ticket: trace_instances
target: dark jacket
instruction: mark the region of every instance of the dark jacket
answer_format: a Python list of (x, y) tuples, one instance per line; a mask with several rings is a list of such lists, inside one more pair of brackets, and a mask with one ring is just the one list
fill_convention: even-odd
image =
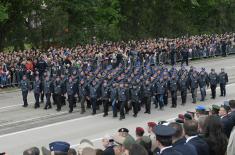
[(113, 147), (114, 146), (110, 146), (108, 147), (104, 150), (103, 155), (115, 155), (115, 153)]
[(183, 155), (198, 155), (195, 147), (192, 145), (188, 143), (186, 143), (186, 139), (184, 138), (181, 139), (177, 141), (173, 144), (173, 149), (174, 149), (179, 152)]
[(181, 155), (183, 154), (177, 151), (172, 148), (168, 148), (164, 150), (159, 154), (162, 155)]
[(201, 137), (197, 136), (197, 137), (190, 139), (187, 143), (192, 145), (196, 148), (197, 152), (198, 155), (210, 155), (209, 152), (209, 147), (205, 140), (204, 141)]

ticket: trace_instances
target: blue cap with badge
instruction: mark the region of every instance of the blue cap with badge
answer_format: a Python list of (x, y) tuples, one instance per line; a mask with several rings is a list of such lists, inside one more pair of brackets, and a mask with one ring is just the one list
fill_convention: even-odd
[(56, 141), (49, 144), (50, 151), (58, 152), (62, 152), (67, 153), (70, 148), (70, 144), (66, 142), (60, 141)]
[(154, 134), (155, 132), (156, 136), (169, 137), (173, 136), (175, 134), (176, 130), (173, 128), (169, 126), (163, 125), (157, 125), (154, 130)]

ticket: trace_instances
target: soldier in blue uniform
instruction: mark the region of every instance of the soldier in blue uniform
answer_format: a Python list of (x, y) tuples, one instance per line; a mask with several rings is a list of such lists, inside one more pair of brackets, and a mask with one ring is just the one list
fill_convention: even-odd
[(164, 106), (164, 95), (167, 88), (165, 86), (165, 81), (164, 83), (163, 78), (160, 78), (160, 81), (156, 83), (155, 88), (156, 86), (156, 92), (158, 100), (160, 110), (162, 110)]
[(101, 87), (101, 96), (103, 105), (104, 111), (103, 117), (106, 117), (108, 114), (109, 103), (110, 89), (109, 91), (110, 87), (108, 85), (106, 79)]
[(97, 102), (98, 92), (99, 84), (96, 84), (98, 83), (94, 80), (93, 80), (91, 85), (89, 87), (89, 96), (92, 107), (92, 115), (95, 115), (96, 113), (97, 106)]
[(26, 75), (24, 75), (20, 83), (20, 87), (22, 92), (23, 102), (24, 102), (23, 107), (27, 107), (28, 105), (27, 99), (28, 93), (28, 92), (30, 89), (30, 84), (28, 80), (27, 79)]
[(136, 117), (137, 117), (137, 116), (139, 109), (140, 95), (140, 88), (141, 90), (140, 86), (139, 86), (135, 83), (134, 83), (130, 91), (131, 105), (132, 103), (133, 108), (133, 112), (134, 112), (133, 116)]
[(183, 47), (183, 49), (181, 51), (182, 61), (181, 59), (181, 64), (182, 66), (185, 62), (188, 67), (188, 61), (189, 53), (185, 47)]
[(65, 97), (66, 91), (66, 84), (68, 80), (68, 75), (61, 74), (61, 106), (62, 106), (66, 105), (66, 95)]
[(216, 89), (218, 82), (218, 76), (214, 69), (211, 69), (211, 73), (209, 75), (209, 81), (211, 89), (212, 95), (212, 97), (210, 98), (215, 99), (216, 97)]
[(152, 89), (152, 85), (151, 85), (149, 80), (146, 80), (145, 84), (143, 86), (143, 93), (145, 104), (145, 113), (151, 114), (151, 103)]
[(34, 107), (35, 109), (40, 107), (39, 102), (40, 95), (41, 89), (41, 82), (38, 75), (37, 77), (36, 75), (35, 80), (33, 84), (34, 92), (35, 103)]
[(66, 84), (66, 90), (68, 98), (69, 106), (69, 113), (72, 113), (73, 111), (74, 106), (75, 102), (75, 95), (77, 91), (77, 88), (75, 83), (74, 82), (72, 77), (69, 77), (68, 82)]
[(55, 99), (55, 104), (57, 105), (57, 109), (55, 110), (60, 111), (61, 111), (61, 106), (62, 102), (61, 104), (61, 99), (62, 95), (61, 97), (62, 93), (62, 83), (60, 77), (58, 76), (55, 81), (53, 85), (53, 87), (54, 93), (53, 91)]
[(163, 81), (165, 90), (163, 98), (164, 102), (164, 105), (167, 106), (168, 104), (168, 84), (169, 78), (168, 80), (168, 75), (165, 74), (163, 77)]
[(221, 95), (219, 96), (226, 96), (226, 85), (228, 82), (228, 76), (226, 72), (225, 74), (224, 68), (221, 68), (221, 73), (219, 75), (219, 79), (220, 87)]
[(199, 79), (198, 79), (201, 95), (201, 100), (199, 101), (204, 101), (206, 96), (206, 86), (210, 86), (209, 85), (208, 75), (206, 71), (205, 73), (205, 68), (202, 68), (202, 70), (199, 74)]
[(113, 115), (113, 117), (117, 117), (117, 106), (118, 108), (117, 103), (117, 89), (116, 85), (118, 85), (116, 83), (112, 83), (112, 85), (110, 89), (110, 101), (112, 105)]
[(170, 107), (175, 108), (176, 108), (177, 104), (177, 96), (178, 84), (177, 86), (178, 82), (176, 77), (177, 76), (173, 74), (171, 80), (169, 80), (168, 86), (171, 93), (172, 102), (172, 106)]
[(45, 80), (43, 86), (44, 84), (44, 91), (46, 98), (46, 104), (44, 108), (46, 110), (47, 109), (51, 109), (52, 108), (51, 103), (51, 99), (50, 101), (52, 90), (53, 92), (53, 84), (49, 77), (50, 76), (46, 76)]
[(196, 71), (194, 70), (189, 77), (189, 85), (191, 90), (193, 102), (195, 105), (197, 96), (198, 80), (198, 75)]
[(125, 114), (124, 109), (126, 105), (125, 105), (127, 101), (127, 92), (126, 88), (125, 88), (123, 83), (121, 82), (119, 87), (118, 90), (118, 103), (120, 107), (120, 120), (125, 119)]
[(78, 91), (79, 89), (79, 95), (81, 106), (81, 114), (85, 113), (85, 104), (87, 93), (87, 84), (86, 84), (84, 79), (81, 79), (80, 81)]
[(178, 83), (181, 94), (182, 105), (185, 105), (186, 104), (187, 94), (187, 90), (189, 87), (189, 83), (188, 76), (184, 74), (182, 74), (178, 81)]

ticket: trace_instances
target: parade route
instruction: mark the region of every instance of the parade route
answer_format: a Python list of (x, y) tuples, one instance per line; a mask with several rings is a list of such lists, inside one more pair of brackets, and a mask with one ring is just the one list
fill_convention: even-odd
[[(101, 147), (101, 139), (106, 134), (114, 134), (119, 128), (124, 127), (130, 129), (130, 133), (134, 135), (135, 127), (140, 126), (147, 128), (146, 123), (149, 121), (173, 120), (179, 113), (183, 113), (188, 110), (193, 111), (197, 105), (204, 105), (208, 107), (213, 104), (221, 104), (226, 100), (233, 99), (235, 95), (235, 57), (233, 56), (227, 58), (223, 58), (218, 61), (206, 60), (197, 61), (192, 64), (199, 69), (204, 66), (209, 73), (211, 68), (215, 68), (216, 72), (219, 73), (222, 66), (228, 74), (229, 78), (229, 83), (227, 86), (227, 97), (219, 97), (220, 90), (217, 87), (217, 96), (216, 100), (210, 100), (210, 89), (207, 90), (207, 100), (204, 102), (197, 102), (196, 105), (191, 103), (192, 102), (191, 95), (188, 93), (187, 102), (185, 106), (178, 105), (177, 108), (170, 108), (171, 103), (171, 99), (169, 99), (169, 105), (162, 111), (155, 109), (152, 105), (151, 115), (147, 114), (144, 114), (144, 109), (142, 109), (137, 118), (132, 117), (132, 112), (126, 116), (126, 119), (121, 121), (117, 118), (113, 119), (111, 112), (110, 112), (108, 117), (103, 118), (102, 107), (97, 115), (94, 116), (90, 115), (92, 111), (88, 110), (84, 115), (80, 115), (79, 105), (72, 114), (69, 114), (67, 105), (63, 107), (61, 112), (57, 112), (54, 105), (53, 109), (47, 110), (43, 110), (44, 104), (42, 104), (40, 109), (35, 110), (33, 107), (34, 101), (33, 94), (29, 93), (29, 100), (30, 106), (27, 108), (23, 108), (21, 103), (22, 101), (21, 92), (17, 91), (9, 93), (0, 93), (0, 150), (8, 152), (9, 155), (17, 155), (22, 154), (23, 150), (33, 146), (39, 147), (44, 146), (48, 147), (48, 144), (53, 141), (60, 140), (70, 142), (71, 146), (75, 148), (78, 146), (81, 139), (86, 138), (92, 140), (96, 147)], [(178, 97), (178, 103), (182, 102), (181, 101), (180, 97)], [(198, 93), (198, 98), (200, 98), (200, 93)]]

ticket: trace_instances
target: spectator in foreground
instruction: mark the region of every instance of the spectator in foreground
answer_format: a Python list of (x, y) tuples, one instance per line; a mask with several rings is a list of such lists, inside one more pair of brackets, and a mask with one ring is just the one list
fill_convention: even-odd
[(205, 133), (204, 131), (205, 136), (205, 140), (209, 146), (210, 155), (225, 155), (226, 153), (226, 149), (228, 142), (226, 135), (223, 132), (222, 124), (221, 124), (220, 120), (217, 116), (213, 115), (212, 116), (208, 116), (205, 121)]
[(227, 155), (234, 155), (235, 149), (235, 129), (233, 129), (230, 135), (229, 141), (228, 142), (227, 151)]
[(186, 143), (193, 145), (196, 149), (197, 150), (197, 154), (200, 155), (210, 155), (209, 152), (209, 147), (205, 140), (200, 136), (198, 134), (198, 122), (195, 120), (187, 120), (189, 121), (185, 121), (183, 126), (184, 128), (186, 140)]
[(230, 110), (230, 107), (225, 105), (223, 105), (220, 107), (219, 114), (221, 121), (223, 129), (223, 131), (226, 135), (228, 139), (230, 136), (231, 131), (233, 127), (232, 124), (230, 117), (229, 118), (228, 114)]
[(197, 153), (196, 148), (192, 145), (188, 143), (186, 143), (186, 138), (184, 136), (183, 132), (183, 128), (181, 124), (174, 122), (172, 123), (171, 123), (168, 125), (176, 130), (176, 131), (172, 138), (172, 141), (173, 145), (172, 143), (173, 149), (174, 149), (179, 152), (183, 155), (197, 155)]
[(31, 147), (33, 148), (30, 148), (24, 151), (23, 154), (24, 155), (40, 155), (40, 151), (39, 148), (35, 147)]
[(152, 155), (151, 147), (152, 145), (151, 140), (149, 136), (144, 136), (144, 129), (140, 127), (137, 127), (136, 130), (136, 140), (137, 144), (139, 144), (145, 148), (148, 153), (148, 155)]
[(232, 126), (235, 126), (235, 100), (230, 100), (229, 103), (230, 109), (231, 107), (231, 112), (228, 114), (231, 119), (232, 123)]
[(156, 136), (157, 146), (160, 150), (160, 151), (159, 155), (183, 155), (172, 148), (172, 137), (175, 133), (177, 131), (173, 128), (169, 126), (161, 125), (157, 125), (155, 128), (155, 132)]
[(114, 143), (113, 137), (112, 139), (109, 135), (107, 135), (102, 139), (102, 143), (105, 149), (103, 153), (103, 155), (115, 155), (113, 147), (115, 146)]
[(150, 155), (148, 153), (144, 147), (138, 144), (132, 144), (129, 151), (128, 151), (126, 155)]

